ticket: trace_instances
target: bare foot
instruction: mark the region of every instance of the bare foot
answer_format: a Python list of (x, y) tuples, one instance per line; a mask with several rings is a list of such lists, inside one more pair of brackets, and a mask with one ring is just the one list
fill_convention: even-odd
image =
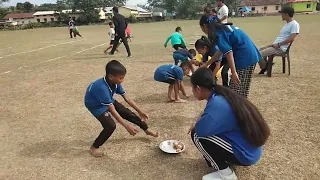
[(157, 137), (159, 136), (159, 134), (157, 131), (156, 133), (149, 130), (146, 130), (145, 133), (150, 136)]
[(178, 99), (178, 100), (173, 101), (176, 103), (184, 103), (188, 101), (182, 99)]
[(106, 50), (104, 50), (104, 54), (107, 54), (108, 51)]
[(167, 102), (170, 103), (170, 102), (174, 102), (176, 100), (173, 98), (169, 98)]
[(92, 146), (91, 145), (90, 150), (91, 154), (95, 157), (101, 157), (105, 154), (98, 148), (95, 148)]

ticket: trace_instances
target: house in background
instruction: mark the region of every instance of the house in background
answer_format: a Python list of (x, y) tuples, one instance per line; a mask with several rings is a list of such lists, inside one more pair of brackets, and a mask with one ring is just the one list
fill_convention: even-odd
[(33, 15), (36, 20), (36, 22), (42, 23), (51, 22), (55, 22), (59, 20), (55, 17), (55, 13), (57, 12), (53, 11), (37, 11), (37, 12), (33, 14)]
[(311, 13), (316, 11), (318, 1), (316, 0), (287, 0), (286, 2), (286, 6), (287, 5), (291, 7), (296, 11), (294, 12), (301, 13)]
[(125, 6), (119, 7), (119, 13), (123, 15), (124, 17), (129, 18), (130, 16), (134, 16), (138, 18), (150, 18), (152, 17), (152, 13), (147, 10), (144, 9), (137, 6), (132, 6), (129, 5)]
[(8, 23), (9, 23), (13, 25), (20, 25), (32, 23), (37, 21), (34, 18), (33, 13), (12, 13), (7, 15), (3, 18), (7, 24)]
[(281, 8), (281, 0), (242, 0), (240, 3), (240, 5), (238, 7), (239, 10), (243, 8), (243, 7), (247, 7), (251, 9), (251, 13), (269, 14), (271, 14), (278, 13), (278, 12)]
[(62, 13), (68, 14), (69, 18), (71, 17), (74, 21), (75, 20), (79, 18), (79, 13), (80, 15), (81, 10), (75, 10), (75, 13), (72, 9), (68, 9), (66, 10), (62, 10)]

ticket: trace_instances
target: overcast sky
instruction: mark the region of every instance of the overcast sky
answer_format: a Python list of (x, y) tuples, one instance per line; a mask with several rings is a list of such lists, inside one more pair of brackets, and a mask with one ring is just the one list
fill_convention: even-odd
[[(29, 2), (33, 4), (37, 4), (40, 5), (38, 4), (49, 3), (54, 3), (57, 1), (55, 0), (28, 0)], [(148, 1), (146, 0), (128, 0), (127, 3), (129, 5), (144, 4)], [(2, 4), (6, 6), (16, 5), (17, 2), (25, 2), (27, 1), (19, 0), (11, 0), (9, 1), (11, 2), (7, 3)]]

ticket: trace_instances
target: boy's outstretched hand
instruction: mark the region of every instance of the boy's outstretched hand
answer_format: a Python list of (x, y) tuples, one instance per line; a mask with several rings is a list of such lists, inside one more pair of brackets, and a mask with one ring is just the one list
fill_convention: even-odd
[(140, 116), (142, 121), (144, 122), (148, 121), (148, 117), (149, 118), (147, 114), (143, 112), (140, 112), (139, 115)]
[(130, 124), (128, 124), (125, 126), (126, 130), (130, 133), (129, 134), (133, 136), (137, 134), (138, 132), (139, 134), (139, 130), (137, 128)]

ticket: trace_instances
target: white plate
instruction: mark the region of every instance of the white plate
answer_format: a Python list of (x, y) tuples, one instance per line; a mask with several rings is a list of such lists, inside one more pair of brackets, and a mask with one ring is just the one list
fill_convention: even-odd
[[(165, 140), (167, 141), (162, 141), (164, 142), (160, 143), (159, 148), (163, 151), (167, 153), (173, 154), (177, 154), (183, 152), (185, 150), (185, 146), (182, 142), (175, 140)], [(181, 151), (182, 152), (176, 152), (176, 149), (174, 149), (173, 144), (174, 143), (181, 143), (183, 147)]]

